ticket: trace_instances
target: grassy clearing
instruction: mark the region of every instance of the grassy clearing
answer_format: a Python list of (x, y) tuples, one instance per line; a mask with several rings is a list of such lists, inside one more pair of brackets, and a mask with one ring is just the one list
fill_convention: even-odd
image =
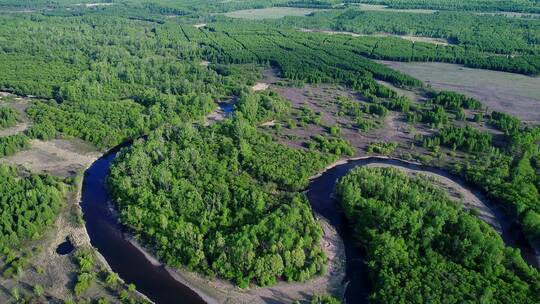
[(436, 89), (457, 91), (482, 101), (490, 110), (502, 111), (521, 118), (524, 122), (535, 123), (540, 123), (540, 78), (504, 72), (467, 68), (456, 64), (436, 63), (423, 63), (380, 61), (379, 62), (419, 79)]
[(436, 10), (422, 9), (397, 9), (389, 8), (389, 7), (385, 5), (364, 4), (360, 4), (359, 3), (358, 8), (365, 11), (376, 11), (397, 12), (414, 13), (431, 14), (437, 12)]
[(425, 37), (410, 35), (399, 35), (388, 33), (365, 34), (342, 31), (319, 30), (311, 29), (303, 29), (303, 28), (299, 31), (306, 32), (317, 32), (332, 35), (348, 35), (354, 37), (395, 37), (407, 40), (414, 42), (421, 42), (434, 44), (439, 45), (444, 45), (446, 46), (451, 44), (446, 39), (438, 38)]
[(287, 16), (304, 16), (318, 10), (316, 9), (295, 8), (289, 7), (271, 7), (273, 8), (255, 9), (251, 9), (234, 11), (224, 14), (229, 17), (253, 20), (272, 19), (276, 19), (281, 18)]

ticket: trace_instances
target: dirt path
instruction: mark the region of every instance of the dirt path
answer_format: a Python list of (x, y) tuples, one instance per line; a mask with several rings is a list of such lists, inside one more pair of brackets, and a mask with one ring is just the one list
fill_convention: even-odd
[(25, 131), (26, 130), (30, 127), (30, 124), (26, 122), (21, 122), (14, 126), (9, 128), (1, 129), (0, 132), (0, 137), (15, 135)]
[[(19, 133), (23, 132), (29, 128), (32, 124), (25, 111), (30, 106), (31, 102), (30, 98), (25, 98), (21, 97), (5, 92), (0, 92), (0, 106), (8, 107), (16, 111), (19, 115), (19, 122), (15, 126), (7, 128), (0, 129), (0, 137), (15, 135)], [(9, 98), (5, 101), (4, 98)]]

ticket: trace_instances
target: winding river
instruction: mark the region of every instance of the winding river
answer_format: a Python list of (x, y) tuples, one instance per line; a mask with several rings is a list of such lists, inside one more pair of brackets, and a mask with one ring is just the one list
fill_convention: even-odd
[[(177, 280), (162, 266), (152, 262), (127, 238), (111, 207), (110, 200), (106, 187), (106, 180), (111, 164), (121, 147), (117, 147), (96, 161), (85, 173), (82, 191), (82, 207), (87, 230), (92, 244), (104, 257), (112, 269), (126, 282), (135, 284), (138, 290), (153, 301), (160, 304), (177, 303), (189, 303), (198, 304), (207, 302), (193, 290)], [(325, 217), (336, 229), (344, 241), (346, 253), (346, 291), (345, 298), (347, 303), (366, 303), (370, 287), (364, 252), (356, 247), (349, 228), (336, 200), (333, 196), (335, 182), (355, 167), (367, 165), (388, 165), (415, 171), (426, 172), (448, 178), (472, 192), (493, 212), (501, 227), (503, 239), (507, 245), (520, 248), (525, 259), (537, 267), (533, 251), (516, 223), (509, 219), (498, 205), (460, 178), (442, 170), (390, 159), (372, 157), (364, 159), (350, 161), (327, 170), (311, 181), (306, 193), (315, 212)]]

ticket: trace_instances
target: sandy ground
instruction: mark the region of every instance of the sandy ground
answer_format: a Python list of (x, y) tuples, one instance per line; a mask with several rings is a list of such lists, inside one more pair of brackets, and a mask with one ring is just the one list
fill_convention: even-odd
[[(501, 234), (501, 228), (493, 212), (472, 192), (451, 179), (434, 173), (417, 170), (386, 164), (375, 164), (377, 163), (365, 165), (368, 167), (374, 167), (381, 168), (392, 167), (403, 171), (413, 176), (423, 176), (428, 178), (448, 193), (452, 199), (463, 204), (466, 209), (475, 209), (479, 218), (489, 224)], [(319, 177), (326, 171), (338, 166), (354, 160), (368, 159), (375, 155), (363, 155), (339, 160), (331, 164), (315, 176), (311, 177), (310, 180)], [(386, 159), (396, 159), (410, 164), (421, 165), (421, 163), (408, 161), (391, 157), (377, 155), (376, 157)]]
[(19, 133), (23, 132), (29, 128), (30, 124), (26, 122), (22, 122), (15, 125), (15, 126), (3, 129), (0, 130), (0, 137), (15, 135)]
[(501, 111), (516, 116), (529, 123), (540, 123), (540, 77), (531, 77), (519, 74), (468, 68), (456, 64), (436, 63), (411, 63), (387, 61), (377, 61), (383, 64), (419, 79), (436, 89), (457, 91), (479, 100), (490, 110)]
[(259, 82), (252, 86), (252, 90), (256, 92), (259, 91), (263, 91), (269, 88), (270, 85), (267, 83)]
[(205, 60), (204, 60), (200, 62), (200, 65), (205, 67), (209, 66), (210, 62)]
[(51, 141), (31, 140), (31, 148), (0, 160), (2, 162), (6, 162), (12, 164), (20, 165), (33, 172), (45, 172), (53, 175), (66, 177), (75, 175), (80, 170), (87, 167), (97, 159), (100, 154), (92, 147), (88, 144), (80, 140), (74, 139), (56, 139)]

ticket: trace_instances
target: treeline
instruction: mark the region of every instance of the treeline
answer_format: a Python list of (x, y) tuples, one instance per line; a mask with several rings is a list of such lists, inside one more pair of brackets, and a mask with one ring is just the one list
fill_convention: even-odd
[(23, 133), (12, 135), (0, 137), (0, 157), (13, 155), (15, 153), (30, 147), (29, 138)]
[(521, 126), (517, 129), (504, 128), (508, 133), (508, 145), (503, 151), (494, 149), (491, 153), (475, 159), (464, 165), (455, 165), (454, 171), (463, 173), (467, 179), (482, 186), (490, 196), (503, 203), (507, 210), (518, 219), (529, 239), (534, 240), (540, 239), (540, 173), (540, 147), (538, 143), (540, 139), (540, 128), (528, 128)]
[(424, 136), (423, 141), (423, 146), (429, 148), (435, 148), (441, 145), (445, 146), (454, 150), (458, 149), (467, 152), (487, 152), (491, 147), (492, 136), (488, 133), (482, 132), (468, 125), (464, 126), (466, 127), (452, 126), (440, 129), (434, 136)]
[(51, 225), (55, 219), (63, 200), (63, 194), (65, 190), (63, 184), (52, 177), (44, 175), (33, 175), (25, 176), (14, 167), (6, 165), (0, 165), (0, 251), (4, 254), (8, 253), (10, 249), (15, 249), (23, 240), (37, 239), (47, 227)]
[(15, 126), (19, 120), (19, 116), (17, 112), (11, 108), (3, 106), (0, 106), (0, 129)]
[(314, 83), (344, 83), (369, 95), (375, 95), (384, 89), (372, 79), (375, 78), (388, 81), (399, 86), (420, 86), (421, 84), (418, 80), (371, 61), (347, 48), (336, 48), (334, 43), (322, 42), (322, 36), (318, 37), (292, 30), (276, 30), (269, 26), (236, 20), (223, 23), (215, 23), (204, 29), (196, 30), (183, 28), (184, 32), (190, 41), (195, 41), (208, 46), (205, 51), (209, 60), (224, 63), (246, 63), (257, 62), (263, 64), (273, 64), (279, 68), (282, 76), (294, 81)]
[(482, 109), (482, 105), (477, 99), (471, 98), (459, 93), (448, 91), (442, 91), (438, 92), (432, 92), (428, 103), (440, 105), (444, 107), (445, 109), (450, 110), (458, 111), (462, 109), (478, 110)]
[(488, 225), (464, 210), (424, 177), (410, 177), (395, 168), (357, 168), (340, 180), (337, 186), (337, 193), (349, 221), (354, 225), (356, 238), (367, 253), (367, 261), (373, 286), (370, 299), (374, 303), (416, 303), (437, 302), (460, 303), (470, 301), (477, 301), (489, 303), (535, 303), (540, 301), (540, 274), (533, 268), (527, 265), (520, 255), (519, 251), (505, 246), (500, 236)]
[(43, 102), (39, 100), (26, 111), (35, 124), (28, 132), (29, 136), (43, 139), (52, 138), (58, 133), (81, 138), (91, 142), (100, 148), (111, 147), (165, 123), (174, 123), (202, 118), (216, 107), (215, 101), (228, 99), (251, 86), (260, 76), (260, 68), (252, 64), (206, 67), (201, 64), (204, 50), (186, 38), (181, 27), (171, 24), (157, 28), (155, 24), (109, 16), (94, 16), (66, 18), (36, 15), (22, 16), (1, 15), (0, 20), (0, 37), (12, 37), (0, 46), (0, 72), (0, 88), (20, 94), (32, 94), (49, 100)]
[(346, 0), (347, 3), (366, 3), (387, 5), (392, 8), (403, 9), (428, 9), (443, 10), (466, 11), (476, 11), (491, 12), (495, 11), (537, 13), (540, 13), (540, 9), (536, 0), (509, 0), (495, 1), (473, 0), (401, 0)]
[[(528, 74), (538, 74), (540, 69), (538, 54), (540, 50), (540, 21), (496, 16), (478, 15), (461, 12), (444, 12), (433, 14), (418, 14), (375, 11), (365, 11), (354, 9), (347, 10), (316, 12), (305, 17), (287, 17), (266, 23), (287, 27), (296, 27), (317, 30), (329, 30), (367, 35), (362, 37), (352, 37), (348, 35), (341, 35), (342, 44), (352, 44), (358, 48), (357, 52), (369, 58), (405, 61), (434, 61), (464, 64), (474, 68), (482, 68)], [(378, 37), (378, 35), (386, 35), (431, 37), (448, 41), (448, 45), (441, 43), (414, 42), (397, 37)]]

